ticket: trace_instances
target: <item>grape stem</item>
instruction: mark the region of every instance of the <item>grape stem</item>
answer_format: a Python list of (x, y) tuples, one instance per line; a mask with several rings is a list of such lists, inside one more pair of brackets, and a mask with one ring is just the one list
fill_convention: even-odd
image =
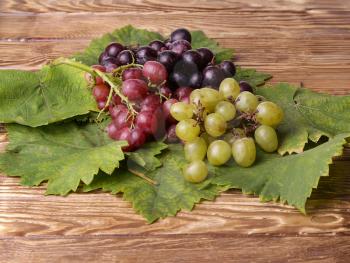
[[(118, 78), (113, 78), (113, 80), (111, 80), (111, 78), (110, 74), (94, 69), (84, 64), (74, 60), (65, 58), (61, 58), (54, 60), (51, 64), (55, 66), (63, 64), (71, 66), (91, 74), (92, 76), (96, 78), (97, 76), (101, 78), (105, 83), (109, 84), (109, 85), (111, 89), (105, 106), (99, 113), (97, 117), (97, 119), (98, 119), (104, 110), (109, 106), (112, 96), (113, 91), (118, 95), (125, 104), (126, 105), (133, 120), (137, 114), (137, 110), (136, 112), (134, 108), (134, 104), (129, 101), (127, 97), (123, 95), (121, 91), (121, 87), (122, 81)], [(134, 66), (141, 66), (143, 65), (134, 64)]]
[(149, 183), (155, 186), (159, 184), (158, 183), (145, 175), (142, 173), (134, 170), (130, 168), (128, 168), (128, 171), (137, 176), (143, 179)]

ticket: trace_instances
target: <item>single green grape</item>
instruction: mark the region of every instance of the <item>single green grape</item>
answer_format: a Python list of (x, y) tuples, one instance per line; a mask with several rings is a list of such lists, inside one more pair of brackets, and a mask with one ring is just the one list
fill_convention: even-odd
[(221, 82), (219, 87), (219, 91), (223, 96), (226, 99), (231, 99), (235, 100), (239, 94), (240, 92), (240, 87), (236, 80), (232, 78), (226, 78)]
[(203, 160), (206, 155), (207, 149), (207, 145), (204, 139), (200, 137), (198, 137), (193, 140), (193, 141), (185, 143), (184, 149), (185, 157), (188, 161)]
[(271, 127), (266, 125), (260, 125), (255, 131), (254, 136), (255, 140), (257, 143), (264, 151), (269, 152), (273, 152), (277, 150), (278, 146), (278, 140), (276, 131)]
[(214, 141), (216, 140), (216, 138), (209, 135), (208, 133), (204, 132), (199, 136), (204, 139), (206, 143), (206, 145), (208, 145)]
[(179, 121), (187, 119), (191, 119), (193, 115), (193, 110), (194, 110), (192, 105), (182, 102), (178, 102), (171, 105), (170, 112), (173, 118)]
[(197, 105), (201, 100), (201, 89), (196, 89), (192, 91), (190, 95), (190, 103), (194, 105)]
[(197, 160), (195, 161), (194, 161), (185, 166), (184, 165), (183, 172), (184, 178), (188, 181), (193, 183), (197, 183), (202, 182), (206, 178), (208, 174), (208, 170), (206, 164), (201, 160)]
[(242, 112), (247, 113), (253, 113), (256, 109), (258, 105), (258, 98), (253, 94), (247, 91), (243, 91), (245, 92), (240, 93), (237, 98), (235, 102), (236, 109), (237, 109)]
[(183, 120), (177, 123), (175, 131), (178, 138), (182, 140), (183, 141), (187, 142), (191, 141), (195, 139), (199, 136), (200, 130), (200, 128), (196, 121), (192, 119), (185, 119), (187, 120)]
[(206, 131), (210, 136), (214, 137), (218, 137), (224, 134), (226, 130), (227, 126), (227, 124), (224, 118), (221, 114), (217, 113), (211, 113), (205, 118), (204, 125)]
[(237, 140), (233, 143), (232, 148), (232, 154), (234, 159), (238, 165), (244, 167), (248, 167), (252, 165), (255, 161), (256, 157), (256, 149), (255, 144), (253, 138), (249, 138), (245, 137)]
[(260, 103), (257, 107), (256, 112), (256, 118), (259, 123), (262, 124), (273, 127), (276, 127), (283, 119), (283, 112), (281, 108), (276, 104), (272, 102), (266, 101)]
[(231, 103), (227, 101), (222, 101), (218, 103), (215, 108), (215, 112), (220, 114), (224, 117), (225, 121), (229, 121), (234, 119), (236, 115), (236, 110), (235, 106)]
[(210, 164), (217, 166), (223, 165), (224, 164), (230, 159), (231, 155), (231, 149), (230, 145), (226, 142), (222, 140), (216, 140), (209, 145), (207, 152), (207, 157)]
[(191, 94), (190, 97), (190, 102), (195, 105), (201, 104), (209, 113), (211, 113), (215, 111), (215, 107), (218, 103), (224, 99), (222, 95), (216, 90), (211, 88), (205, 87), (203, 88), (194, 90)]

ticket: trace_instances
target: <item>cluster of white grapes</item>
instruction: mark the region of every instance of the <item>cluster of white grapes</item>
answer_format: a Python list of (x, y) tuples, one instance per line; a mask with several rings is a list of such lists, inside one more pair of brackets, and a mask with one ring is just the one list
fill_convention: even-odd
[(261, 97), (257, 96), (250, 92), (246, 91), (241, 92), (240, 86), (234, 78), (227, 78), (222, 81), (218, 90), (207, 87), (193, 90), (190, 96), (190, 103), (178, 102), (171, 106), (170, 111), (173, 118), (179, 121), (176, 126), (176, 136), (183, 141), (185, 156), (190, 163), (183, 168), (183, 172), (185, 179), (191, 182), (197, 183), (202, 181), (207, 177), (208, 171), (207, 164), (203, 161), (206, 156), (208, 161), (211, 165), (218, 166), (223, 165), (229, 161), (232, 156), (235, 161), (239, 166), (248, 167), (254, 163), (256, 158), (256, 147), (255, 143), (266, 152), (275, 152), (278, 146), (278, 138), (275, 129), (283, 118), (283, 111), (278, 105), (272, 102), (266, 101)]

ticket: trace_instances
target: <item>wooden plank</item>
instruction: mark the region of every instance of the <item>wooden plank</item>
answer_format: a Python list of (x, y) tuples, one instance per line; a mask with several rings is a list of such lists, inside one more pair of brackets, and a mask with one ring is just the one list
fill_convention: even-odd
[(345, 263), (350, 256), (350, 237), (329, 237), (325, 238), (295, 237), (282, 238), (276, 237), (245, 237), (241, 238), (228, 235), (218, 237), (214, 235), (184, 235), (150, 236), (96, 236), (88, 238), (75, 237), (71, 238), (54, 237), (20, 238), (0, 239), (0, 249), (4, 252), (0, 256), (0, 262), (75, 262), (130, 262), (251, 262), (263, 263), (268, 262), (334, 262)]
[(233, 190), (218, 197), (215, 202), (207, 201), (200, 204), (191, 212), (183, 211), (176, 217), (167, 218), (151, 225), (145, 224), (145, 220), (134, 212), (129, 203), (122, 200), (120, 196), (116, 197), (110, 194), (97, 192), (85, 194), (72, 194), (67, 197), (51, 196), (44, 196), (45, 187), (31, 188), (18, 184), (20, 179), (0, 176), (0, 237), (6, 237), (25, 236), (30, 237), (57, 235), (69, 236), (112, 235), (161, 235), (186, 233), (187, 234), (211, 234), (248, 236), (309, 236), (350, 235), (350, 229), (348, 223), (350, 219), (350, 180), (349, 176), (350, 162), (346, 161), (337, 161), (331, 168), (331, 176), (322, 178), (318, 189), (314, 191), (311, 198), (307, 204), (307, 216), (302, 215), (299, 211), (291, 207), (273, 203), (261, 203), (258, 198), (241, 194), (238, 190)]
[(232, 1), (226, 0), (207, 0), (199, 2), (195, 1), (177, 0), (176, 2), (168, 1), (166, 2), (158, 0), (142, 1), (117, 1), (103, 0), (67, 1), (69, 0), (57, 1), (27, 0), (2, 0), (0, 4), (0, 11), (8, 13), (17, 13), (21, 12), (44, 13), (63, 12), (67, 13), (80, 12), (110, 12), (116, 10), (123, 12), (153, 12), (157, 10), (165, 12), (178, 11), (196, 12), (211, 11), (211, 12), (228, 10), (233, 12), (241, 9), (246, 10), (273, 11), (278, 10), (299, 11), (312, 9), (321, 10), (325, 9), (332, 10), (350, 8), (349, 1), (337, 0), (330, 1), (326, 0), (306, 0), (302, 1), (284, 0), (271, 0), (267, 2), (263, 2), (258, 0), (249, 0), (251, 1), (239, 0)]

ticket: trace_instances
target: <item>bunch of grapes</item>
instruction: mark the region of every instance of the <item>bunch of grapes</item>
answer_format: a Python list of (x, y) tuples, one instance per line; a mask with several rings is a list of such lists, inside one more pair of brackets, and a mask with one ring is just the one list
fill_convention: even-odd
[(191, 44), (192, 37), (190, 33), (187, 29), (181, 28), (172, 32), (169, 39), (164, 41), (158, 40), (151, 41), (147, 46), (126, 47), (119, 43), (110, 43), (101, 54), (99, 58), (99, 64), (105, 67), (107, 72), (111, 72), (119, 67), (135, 63), (143, 65), (148, 61), (157, 61), (164, 65), (168, 74), (168, 86), (174, 91), (179, 87), (199, 88), (205, 86), (210, 86), (217, 89), (224, 78), (235, 76), (236, 68), (233, 62), (226, 60), (215, 66), (215, 58), (213, 53), (210, 49), (203, 47), (193, 50)]
[[(171, 104), (178, 100), (169, 98), (173, 96), (183, 99), (186, 94), (193, 90), (181, 89), (176, 94), (172, 94), (171, 90), (166, 86), (167, 74), (166, 68), (160, 63), (156, 61), (147, 61), (144, 65), (132, 64), (119, 70), (114, 68), (112, 80), (108, 83), (98, 76), (93, 79), (90, 74), (87, 74), (87, 79), (94, 84), (92, 91), (97, 103), (98, 108), (102, 111), (108, 111), (112, 121), (107, 128), (107, 132), (110, 138), (117, 140), (123, 140), (127, 141), (129, 145), (123, 148), (124, 151), (133, 151), (139, 148), (149, 139), (161, 140), (167, 136), (171, 142), (175, 142), (176, 138), (173, 125), (175, 120), (171, 117), (169, 112)], [(106, 66), (96, 65), (91, 67), (97, 72), (107, 72)], [(119, 83), (112, 86), (113, 82)]]
[(193, 90), (190, 95), (190, 103), (178, 102), (171, 106), (170, 111), (172, 117), (179, 121), (176, 126), (176, 134), (184, 143), (185, 157), (190, 163), (184, 167), (183, 172), (186, 179), (191, 182), (201, 182), (207, 177), (208, 171), (204, 159), (206, 156), (209, 163), (215, 166), (219, 166), (228, 162), (232, 156), (234, 160), (239, 166), (248, 167), (254, 163), (256, 158), (256, 147), (255, 143), (263, 150), (267, 152), (275, 152), (278, 146), (278, 139), (275, 128), (283, 120), (283, 112), (279, 106), (272, 102), (266, 101), (261, 97), (256, 96), (251, 92), (246, 90), (247, 86), (238, 84), (234, 78), (226, 78), (219, 84), (219, 91), (209, 87)]
[(278, 140), (275, 128), (283, 120), (283, 112), (279, 106), (253, 94), (253, 88), (245, 81), (238, 82), (233, 78), (236, 71), (235, 65), (230, 61), (224, 61), (215, 66), (215, 58), (212, 51), (205, 47), (192, 50), (191, 43), (191, 34), (185, 29), (174, 30), (166, 41), (154, 40), (148, 46), (134, 47), (127, 47), (117, 43), (110, 43), (99, 57), (99, 65), (91, 66), (94, 74), (85, 76), (93, 85), (93, 95), (101, 112), (108, 111), (112, 120), (106, 130), (110, 138), (117, 140), (124, 140), (128, 142), (128, 146), (124, 147), (123, 151), (133, 151), (139, 148), (148, 140), (165, 140), (169, 143), (183, 142), (184, 146), (185, 157), (190, 163), (183, 168), (184, 177), (191, 182), (201, 182), (207, 177), (208, 169), (204, 161), (205, 157), (211, 165), (218, 166), (227, 163), (232, 157), (237, 164), (243, 167), (250, 167), (256, 160), (256, 144), (266, 152), (275, 152), (278, 146)]

